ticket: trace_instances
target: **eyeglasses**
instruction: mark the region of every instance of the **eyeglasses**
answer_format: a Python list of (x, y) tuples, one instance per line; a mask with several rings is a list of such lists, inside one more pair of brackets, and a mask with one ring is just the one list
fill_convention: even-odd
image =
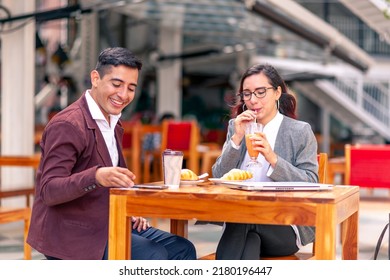
[(238, 94), (244, 101), (248, 101), (251, 99), (252, 95), (254, 95), (258, 98), (264, 98), (268, 89), (274, 89), (274, 87), (262, 87), (258, 88), (254, 91), (253, 92), (246, 90)]

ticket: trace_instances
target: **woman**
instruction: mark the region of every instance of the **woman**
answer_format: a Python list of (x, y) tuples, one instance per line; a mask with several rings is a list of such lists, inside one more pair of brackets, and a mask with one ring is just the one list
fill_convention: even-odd
[[(258, 161), (262, 163), (261, 167), (255, 170), (255, 177), (260, 181), (295, 181), (318, 182), (317, 143), (313, 131), (308, 123), (296, 120), (296, 101), (294, 96), (288, 92), (288, 88), (274, 67), (270, 65), (254, 65), (245, 72), (241, 79), (237, 103), (233, 110), (234, 118), (229, 121), (228, 132), (221, 156), (217, 160), (212, 169), (214, 177), (220, 177), (233, 168), (246, 169), (249, 158), (245, 143), (245, 127), (250, 122), (256, 121), (264, 125), (263, 133), (251, 138), (254, 149), (259, 151)], [(216, 255), (216, 259), (257, 259), (261, 256), (283, 256), (296, 253), (300, 247), (313, 242), (315, 234), (313, 227), (301, 226), (289, 226), (254, 224), (226, 223), (224, 231), (218, 245)]]

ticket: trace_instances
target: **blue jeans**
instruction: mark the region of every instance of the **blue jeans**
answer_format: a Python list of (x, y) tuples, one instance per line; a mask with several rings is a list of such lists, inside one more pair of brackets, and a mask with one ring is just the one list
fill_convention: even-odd
[[(132, 237), (131, 258), (134, 260), (196, 260), (196, 250), (193, 244), (188, 240), (182, 237), (151, 227), (143, 231), (139, 232), (133, 229), (132, 232)], [(108, 259), (107, 246), (103, 259)]]

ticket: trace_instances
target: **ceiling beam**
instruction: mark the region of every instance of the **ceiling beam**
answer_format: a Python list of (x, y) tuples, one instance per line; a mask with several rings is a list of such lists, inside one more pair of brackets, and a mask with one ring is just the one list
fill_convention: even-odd
[[(47, 21), (64, 18), (68, 18), (73, 16), (77, 13), (86, 13), (91, 12), (91, 9), (81, 9), (80, 5), (75, 5), (71, 6), (66, 6), (68, 7), (61, 8), (45, 11), (19, 15), (15, 16), (11, 16), (9, 12), (7, 13), (9, 16), (0, 20), (0, 24), (8, 23), (10, 22), (27, 19), (31, 18), (35, 18), (37, 22), (42, 22)], [(7, 11), (9, 10), (5, 7), (1, 5), (1, 9)]]

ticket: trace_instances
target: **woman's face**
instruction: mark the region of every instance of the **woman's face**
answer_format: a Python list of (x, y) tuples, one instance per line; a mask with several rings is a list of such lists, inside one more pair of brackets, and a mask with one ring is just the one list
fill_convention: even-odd
[(243, 83), (243, 92), (257, 92), (266, 89), (266, 91), (261, 97), (257, 97), (252, 93), (250, 100), (244, 101), (247, 108), (256, 112), (257, 121), (264, 125), (266, 125), (269, 121), (273, 119), (277, 112), (276, 101), (280, 98), (281, 94), (281, 88), (274, 89), (270, 83), (268, 79), (263, 73), (252, 75), (246, 78)]

